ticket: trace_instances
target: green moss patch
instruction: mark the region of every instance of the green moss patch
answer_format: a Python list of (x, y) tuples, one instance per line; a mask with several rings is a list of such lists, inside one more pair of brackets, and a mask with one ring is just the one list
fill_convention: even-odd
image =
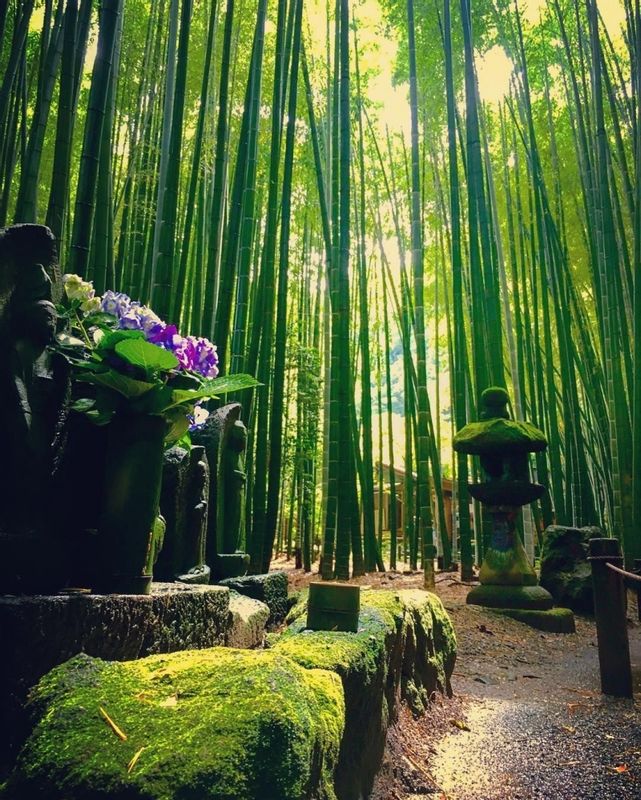
[(499, 613), (536, 629), (548, 632), (557, 633), (574, 633), (576, 629), (574, 615), (571, 609), (565, 608), (553, 608), (555, 609), (543, 610), (507, 609), (499, 610), (495, 610), (495, 613)]
[[(333, 777), (343, 731), (344, 705), (340, 679), (326, 671), (304, 669), (280, 653), (220, 648), (144, 658), (136, 662), (112, 663), (80, 655), (51, 671), (37, 686), (30, 701), (35, 727), (19, 758), (9, 786), (9, 797), (75, 800), (145, 798), (163, 800), (281, 800), (307, 798), (334, 800)], [(127, 737), (124, 741), (102, 712), (101, 708)]]
[(553, 602), (552, 596), (546, 590), (539, 586), (484, 585), (482, 584), (472, 589), (468, 594), (466, 600), (468, 604), (478, 605), (493, 608), (502, 608), (534, 610), (547, 610), (552, 608)]
[(547, 446), (547, 442), (542, 432), (533, 425), (527, 422), (498, 418), (469, 423), (456, 433), (453, 440), (454, 451), (475, 455), (480, 455), (494, 451), (508, 454), (543, 451)]
[(29, 708), (34, 726), (8, 784), (7, 800), (193, 800), (337, 800), (357, 800), (368, 795), (382, 758), (387, 729), (403, 697), (417, 714), (424, 711), (433, 692), (449, 692), (457, 645), (451, 623), (437, 596), (421, 591), (362, 591), (358, 632), (306, 631), (305, 597), (290, 613), (291, 625), (279, 636), (269, 636), (269, 650), (253, 651), (219, 648), (152, 656), (134, 662), (106, 662), (80, 654), (47, 674), (33, 691)]

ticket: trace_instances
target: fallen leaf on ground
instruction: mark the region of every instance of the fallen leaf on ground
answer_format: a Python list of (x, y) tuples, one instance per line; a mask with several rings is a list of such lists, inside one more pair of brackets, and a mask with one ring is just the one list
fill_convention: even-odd
[(628, 766), (624, 764), (613, 767), (610, 767), (611, 770), (617, 773), (624, 773), (629, 771)]
[(117, 724), (113, 720), (105, 710), (104, 708), (100, 706), (99, 710), (101, 714), (114, 733), (123, 741), (127, 741), (127, 736)]
[(177, 695), (170, 695), (158, 704), (162, 707), (173, 707), (177, 706), (178, 700)]
[(464, 722), (460, 720), (458, 720), (452, 719), (451, 721), (450, 719), (450, 724), (462, 731), (469, 731), (471, 730), (469, 726)]
[(561, 728), (566, 732), (570, 734), (572, 734), (576, 733), (576, 729), (572, 726), (566, 725), (562, 725)]
[(137, 762), (145, 748), (144, 745), (136, 752), (130, 761), (127, 768), (127, 774), (130, 774)]

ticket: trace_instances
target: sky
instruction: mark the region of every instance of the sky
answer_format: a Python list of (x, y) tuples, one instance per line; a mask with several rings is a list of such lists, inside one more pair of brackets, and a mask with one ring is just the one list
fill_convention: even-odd
[[(408, 84), (392, 85), (392, 68), (396, 57), (397, 43), (384, 35), (383, 16), (379, 0), (363, 0), (358, 5), (359, 50), (362, 50), (362, 68), (374, 67), (378, 74), (369, 80), (368, 95), (370, 100), (380, 106), (379, 118), (381, 126), (409, 136)], [(476, 63), (480, 94), (485, 102), (498, 104), (508, 92), (512, 63), (501, 46), (495, 46), (484, 54), (477, 54)], [(317, 41), (320, 48), (324, 48), (326, 19), (326, 0), (305, 0), (306, 15), (313, 41)], [(613, 40), (619, 38), (621, 25), (626, 20), (622, 0), (598, 0), (598, 8)], [(536, 24), (547, 4), (547, 0), (521, 0), (519, 6), (528, 24)], [(324, 49), (315, 54), (324, 59)]]

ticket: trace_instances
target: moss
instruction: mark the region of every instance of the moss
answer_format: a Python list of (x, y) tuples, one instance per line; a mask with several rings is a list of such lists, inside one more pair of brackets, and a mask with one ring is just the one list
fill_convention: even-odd
[[(315, 798), (322, 800), (354, 800), (368, 795), (383, 754), (387, 727), (395, 716), (398, 699), (404, 696), (417, 714), (424, 710), (433, 691), (448, 690), (457, 646), (450, 621), (438, 597), (421, 591), (362, 591), (358, 633), (305, 631), (305, 602), (290, 611), (291, 625), (279, 637), (271, 636), (269, 651), (205, 650), (150, 657), (137, 662), (109, 663), (80, 655), (46, 675), (37, 687), (29, 704), (35, 726), (12, 777), (10, 798), (53, 800), (130, 800), (207, 800)], [(128, 736), (121, 742), (100, 713), (101, 705)], [(144, 747), (130, 775), (126, 765)]]
[(535, 610), (511, 609), (497, 610), (496, 612), (539, 630), (556, 633), (574, 633), (576, 629), (573, 611), (567, 608), (554, 608), (547, 610)]
[(536, 574), (528, 559), (528, 558), (520, 539), (516, 534), (513, 546), (507, 550), (501, 550), (491, 547), (486, 550), (479, 574), (479, 579), (482, 584), (499, 585), (536, 585), (538, 581)]
[(549, 610), (553, 604), (552, 596), (543, 587), (532, 585), (528, 586), (508, 585), (482, 585), (476, 587), (469, 592), (466, 599), (467, 603), (492, 608), (504, 608), (542, 610)]
[(336, 672), (343, 681), (346, 704), (346, 725), (336, 776), (337, 794), (345, 800), (367, 796), (382, 756), (388, 723), (395, 718), (398, 699), (403, 696), (417, 716), (424, 712), (431, 694), (437, 690), (450, 692), (450, 678), (454, 665), (456, 642), (451, 622), (438, 597), (420, 590), (399, 592), (362, 590), (359, 628), (356, 633), (306, 630), (306, 593), (288, 615), (289, 627), (274, 646), (274, 651), (281, 652), (307, 668), (320, 668)]
[[(37, 724), (20, 756), (11, 783), (12, 796), (74, 800), (96, 798), (150, 798), (184, 800), (278, 799), (315, 797), (334, 800), (333, 775), (343, 731), (344, 710), (343, 691), (336, 675), (318, 670), (305, 670), (277, 652), (244, 651), (221, 648), (150, 657), (136, 662), (114, 663), (78, 656), (49, 673), (37, 687), (31, 704)], [(101, 706), (128, 736), (121, 742), (100, 713)], [(126, 767), (140, 748), (144, 748), (129, 775)]]
[(454, 451), (475, 455), (496, 452), (507, 453), (536, 452), (544, 450), (547, 444), (544, 434), (532, 424), (522, 421), (517, 421), (497, 418), (469, 423), (456, 433), (453, 440)]

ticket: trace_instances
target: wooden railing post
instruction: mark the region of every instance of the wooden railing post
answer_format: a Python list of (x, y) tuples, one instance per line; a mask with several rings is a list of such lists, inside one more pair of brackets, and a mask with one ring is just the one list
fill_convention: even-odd
[(607, 695), (632, 698), (632, 679), (626, 613), (626, 591), (623, 576), (608, 568), (608, 562), (622, 569), (623, 563), (619, 543), (616, 539), (599, 538), (590, 540), (589, 547), (593, 582), (594, 602), (602, 692)]

